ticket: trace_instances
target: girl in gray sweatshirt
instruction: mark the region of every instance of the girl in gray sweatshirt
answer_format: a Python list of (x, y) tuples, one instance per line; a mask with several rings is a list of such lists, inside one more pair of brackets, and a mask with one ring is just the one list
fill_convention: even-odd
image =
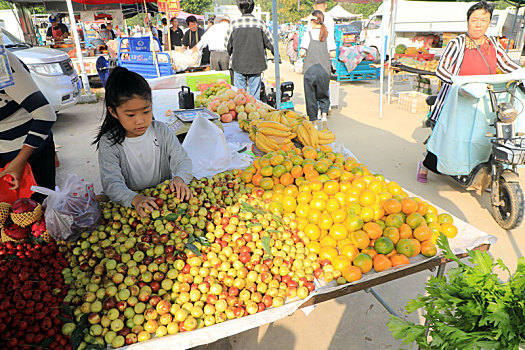
[(107, 80), (105, 98), (106, 111), (104, 121), (94, 142), (97, 146), (101, 180), (104, 192), (113, 201), (125, 206), (134, 206), (140, 216), (146, 216), (146, 210), (151, 211), (158, 208), (154, 198), (140, 195), (136, 192), (159, 184), (169, 179), (169, 190), (175, 193), (180, 200), (188, 199), (192, 196), (187, 184), (192, 180), (192, 162), (174, 134), (164, 123), (153, 120), (152, 109), (152, 95), (150, 86), (143, 77), (122, 67), (116, 67)]

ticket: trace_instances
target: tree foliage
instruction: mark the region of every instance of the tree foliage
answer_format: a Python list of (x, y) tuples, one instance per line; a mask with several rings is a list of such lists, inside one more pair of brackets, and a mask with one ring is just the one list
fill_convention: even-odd
[(12, 8), (10, 3), (7, 2), (3, 0), (0, 0), (0, 10), (10, 9)]
[[(300, 19), (309, 15), (313, 10), (313, 0), (277, 0), (278, 6), (278, 17), (279, 23), (297, 23)], [(363, 14), (364, 19), (365, 18), (376, 11), (380, 4), (381, 3), (371, 3), (373, 2), (362, 4), (340, 3), (333, 0), (327, 0), (327, 11), (339, 4), (348, 11), (357, 14)], [(272, 0), (259, 0), (258, 2), (261, 6), (262, 11), (272, 12)]]
[(182, 10), (190, 13), (202, 15), (206, 12), (213, 8), (212, 1), (213, 0), (184, 0), (180, 1), (180, 3)]
[(362, 14), (364, 19), (376, 12), (379, 7), (381, 4), (380, 2), (376, 3), (371, 2), (362, 4), (346, 3), (341, 3), (341, 6), (348, 11), (354, 14)]

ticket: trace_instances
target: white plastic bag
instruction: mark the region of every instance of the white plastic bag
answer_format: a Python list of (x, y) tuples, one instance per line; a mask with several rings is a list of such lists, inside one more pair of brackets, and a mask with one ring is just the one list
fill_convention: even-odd
[(193, 122), (187, 134), (183, 143), (183, 147), (192, 161), (193, 165), (193, 175), (198, 179), (211, 176), (218, 173), (229, 169), (232, 159), (230, 151), (224, 133), (218, 127), (208, 120), (199, 115)]
[(198, 67), (200, 64), (202, 55), (199, 51), (195, 52), (192, 50), (187, 50), (184, 52), (172, 52), (172, 60), (177, 72), (183, 71), (191, 67)]
[(66, 180), (62, 190), (58, 189), (55, 191), (43, 187), (33, 186), (31, 190), (49, 196), (43, 201), (43, 206), (45, 210), (45, 219), (48, 232), (56, 241), (74, 241), (79, 238), (80, 234), (85, 231), (93, 231), (99, 224), (101, 215), (98, 201), (95, 194), (93, 185), (80, 178), (75, 174), (69, 174)]
[(303, 70), (304, 58), (299, 58), (294, 64), (294, 71), (297, 73), (303, 73)]

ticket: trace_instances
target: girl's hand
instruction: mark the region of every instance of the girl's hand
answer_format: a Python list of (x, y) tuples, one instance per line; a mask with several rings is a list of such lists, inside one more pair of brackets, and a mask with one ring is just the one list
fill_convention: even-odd
[(178, 176), (173, 178), (170, 182), (169, 187), (172, 192), (176, 191), (177, 198), (182, 201), (185, 199), (187, 200), (191, 198), (192, 194), (189, 188), (185, 182)]
[(8, 164), (3, 171), (0, 172), (0, 179), (9, 174), (13, 178), (10, 181), (6, 179), (12, 186), (9, 190), (16, 190), (19, 188), (20, 180), (23, 174), (24, 168), (26, 161), (18, 161), (16, 158)]
[[(139, 216), (144, 217), (148, 216), (153, 210), (159, 209), (158, 206), (155, 201), (155, 198), (151, 197), (148, 197), (140, 195), (136, 195), (132, 200), (132, 204), (135, 208), (136, 209)], [(145, 209), (149, 211), (149, 213), (146, 213)]]

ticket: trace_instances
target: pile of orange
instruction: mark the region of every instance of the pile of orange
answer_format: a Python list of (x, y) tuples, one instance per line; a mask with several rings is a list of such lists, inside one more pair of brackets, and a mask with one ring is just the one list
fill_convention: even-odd
[(371, 173), (367, 167), (352, 158), (344, 159), (343, 155), (333, 152), (329, 146), (323, 146), (319, 151), (309, 147), (269, 153), (259, 158), (241, 174), (241, 179), (252, 186), (264, 189), (263, 197), (267, 210), (296, 221), (300, 236), (309, 250), (318, 254), (320, 258), (331, 265), (327, 270), (333, 268), (340, 277), (337, 282), (344, 283), (360, 279), (362, 274), (374, 270), (378, 272), (409, 263), (409, 259), (420, 254), (429, 257), (437, 254), (436, 242), (440, 232), (451, 239), (458, 233), (450, 214), (438, 214), (436, 208), (418, 198), (410, 197), (397, 182), (387, 182), (382, 175)]

